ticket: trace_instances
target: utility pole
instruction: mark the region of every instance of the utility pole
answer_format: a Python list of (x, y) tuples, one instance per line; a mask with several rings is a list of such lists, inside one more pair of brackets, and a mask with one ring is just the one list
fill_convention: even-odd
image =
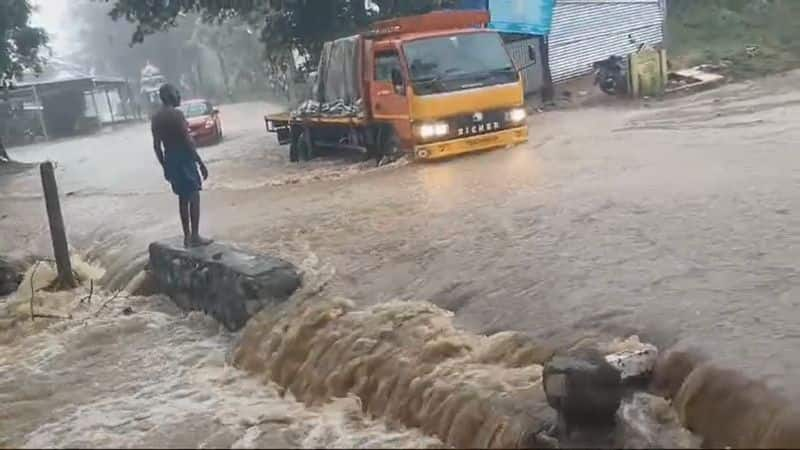
[(58, 274), (58, 287), (61, 289), (72, 289), (78, 286), (72, 270), (65, 228), (59, 200), (58, 190), (54, 173), (54, 168), (52, 162), (45, 162), (40, 165), (41, 176), (49, 224)]

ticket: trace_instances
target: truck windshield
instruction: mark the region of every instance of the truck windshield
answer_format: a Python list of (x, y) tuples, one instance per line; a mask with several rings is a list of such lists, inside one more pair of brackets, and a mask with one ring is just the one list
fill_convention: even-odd
[(416, 40), (404, 44), (404, 49), (410, 71), (412, 85), (417, 95), (425, 95), (513, 82), (518, 80), (518, 74), (504, 47), (501, 39), (496, 33), (480, 32)]

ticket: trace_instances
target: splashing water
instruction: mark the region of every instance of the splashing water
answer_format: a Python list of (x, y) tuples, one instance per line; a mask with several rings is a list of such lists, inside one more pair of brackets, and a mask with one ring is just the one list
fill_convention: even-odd
[[(2, 305), (0, 346), (0, 447), (37, 447), (360, 448), (441, 448), (447, 445), (524, 445), (532, 429), (541, 426), (550, 415), (541, 390), (541, 363), (550, 352), (519, 333), (499, 333), (489, 338), (454, 329), (451, 313), (424, 302), (388, 302), (361, 311), (345, 299), (326, 300), (319, 294), (336, 273), (305, 245), (306, 258), (299, 264), (307, 283), (284, 310), (262, 313), (249, 324), (242, 339), (200, 313), (183, 313), (165, 296), (144, 297), (96, 292), (89, 298), (86, 286), (70, 292), (49, 293), (43, 289), (57, 277), (51, 264), (42, 263), (28, 271), (18, 293)], [(688, 441), (671, 419), (659, 421), (658, 402), (635, 398), (625, 404), (619, 413), (631, 446), (656, 443), (685, 447)], [(106, 271), (73, 257), (73, 264), (80, 280), (101, 279)], [(32, 285), (35, 309), (64, 319), (28, 321)], [(234, 350), (237, 360), (250, 374), (228, 364)], [(141, 276), (134, 276), (128, 285), (136, 285)]]
[[(387, 427), (383, 422), (363, 418), (357, 399), (346, 398), (314, 408), (306, 408), (289, 396), (281, 397), (274, 385), (265, 385), (226, 364), (226, 356), (237, 336), (227, 333), (214, 321), (198, 313), (183, 314), (165, 297), (120, 297), (100, 310), (110, 297), (96, 295), (91, 304), (73, 305), (72, 320), (54, 321), (37, 320), (35, 324), (49, 324), (44, 330), (22, 323), (15, 324), (19, 332), (11, 345), (0, 346), (0, 445), (29, 448), (52, 447), (200, 447), (252, 448), (355, 447), (440, 447), (441, 443), (414, 430)], [(60, 294), (36, 293), (46, 304)]]

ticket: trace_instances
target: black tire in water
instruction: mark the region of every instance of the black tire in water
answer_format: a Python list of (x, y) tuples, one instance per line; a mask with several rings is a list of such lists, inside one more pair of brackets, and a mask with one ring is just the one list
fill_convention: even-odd
[(393, 129), (390, 129), (385, 132), (386, 133), (382, 140), (380, 147), (375, 157), (377, 165), (385, 164), (396, 160), (402, 157), (403, 153), (401, 146), (401, 142), (398, 136)]
[(300, 160), (305, 161), (310, 161), (313, 157), (313, 144), (310, 143), (311, 140), (308, 137), (309, 130), (305, 130), (298, 136), (297, 143), (297, 152)]
[(290, 162), (309, 161), (313, 156), (313, 152), (308, 143), (307, 135), (307, 131), (303, 131), (294, 139), (292, 141), (290, 145)]

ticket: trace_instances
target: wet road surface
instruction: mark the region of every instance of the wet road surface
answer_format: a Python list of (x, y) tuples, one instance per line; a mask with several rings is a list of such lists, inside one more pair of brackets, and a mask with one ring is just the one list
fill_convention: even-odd
[[(799, 73), (647, 105), (608, 107), (546, 113), (531, 117), (531, 142), (525, 146), (430, 164), (400, 164), (382, 168), (333, 159), (295, 165), (264, 131), (262, 116), (268, 105), (235, 105), (222, 108), (227, 140), (222, 145), (201, 150), (212, 174), (203, 197), (205, 231), (217, 239), (243, 242), (299, 263), (314, 259), (334, 273), (329, 289), (366, 305), (395, 298), (429, 300), (455, 312), (459, 322), (475, 331), (517, 330), (564, 343), (584, 331), (640, 332), (661, 344), (698, 345), (724, 364), (745, 370), (795, 394), (800, 391), (794, 376), (800, 368), (799, 287), (796, 263), (800, 254), (800, 158), (794, 148), (800, 133), (793, 119), (800, 111)], [(148, 241), (179, 234), (175, 200), (160, 177), (145, 126), (134, 126), (118, 132), (9, 152), (20, 160), (56, 159), (72, 246), (114, 267), (144, 256)], [(50, 253), (43, 207), (36, 171), (0, 180), (0, 252)]]

